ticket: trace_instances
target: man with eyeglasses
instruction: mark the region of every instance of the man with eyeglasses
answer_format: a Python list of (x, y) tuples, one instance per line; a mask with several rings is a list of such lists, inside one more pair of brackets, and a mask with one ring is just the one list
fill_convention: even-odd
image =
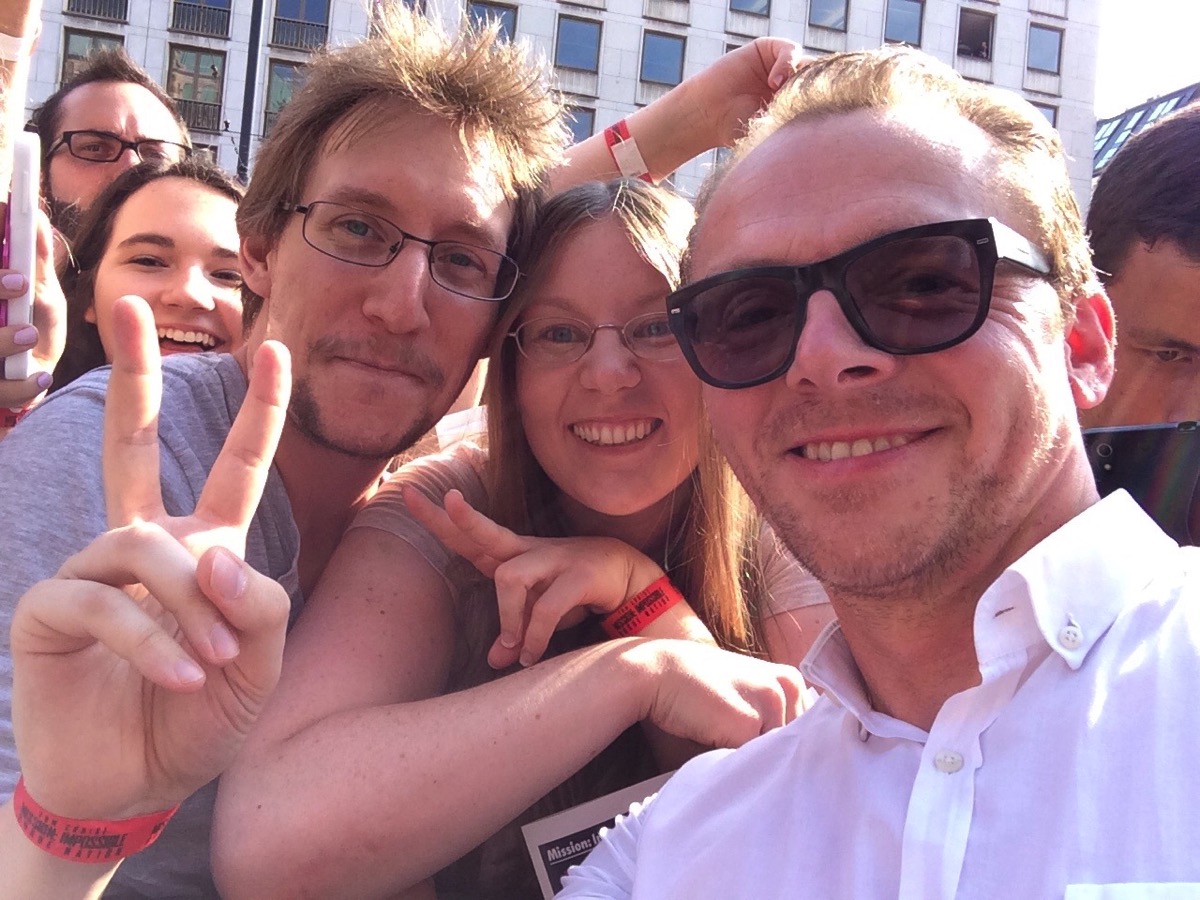
[(192, 152), (187, 129), (173, 101), (151, 77), (119, 47), (98, 51), (37, 109), (32, 122), (39, 135), (43, 157), (43, 192), (50, 209), (52, 225), (69, 240), (73, 236), (81, 216), (103, 189), (126, 170), (145, 160), (179, 161)]
[(820, 636), (800, 669), (825, 695), (805, 716), (733, 753), (719, 751), (687, 764), (649, 803), (632, 811), (564, 882), (566, 898), (1027, 898), (1191, 895), (1200, 883), (1200, 786), (1192, 758), (1200, 731), (1193, 687), (1200, 675), (1200, 556), (1175, 544), (1122, 492), (1099, 501), (1080, 435), (1076, 412), (1101, 402), (1113, 373), (1113, 317), (1095, 277), (1057, 136), (1024, 100), (968, 81), (914, 50), (890, 49), (828, 57), (800, 73), (779, 95), (702, 196), (683, 287), (667, 299), (672, 329), (700, 378), (715, 436), (745, 486), (791, 551), (824, 583), (840, 621)]

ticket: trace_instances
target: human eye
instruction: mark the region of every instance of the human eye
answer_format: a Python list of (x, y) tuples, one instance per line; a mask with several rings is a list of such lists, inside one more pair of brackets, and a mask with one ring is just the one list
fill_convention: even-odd
[(143, 141), (138, 143), (137, 148), (139, 157), (144, 161), (168, 161), (175, 158), (174, 154), (170, 148), (165, 143), (158, 141)]
[(129, 258), (128, 263), (134, 266), (145, 268), (164, 268), (168, 265), (162, 258), (149, 254), (139, 254)]
[(1155, 348), (1150, 351), (1157, 361), (1166, 364), (1186, 364), (1193, 361), (1193, 356), (1185, 350), (1181, 348), (1160, 347), (1162, 348)]
[(628, 333), (630, 342), (647, 350), (656, 350), (675, 347), (675, 340), (668, 323), (668, 316), (664, 313), (640, 318), (633, 321)]
[(88, 158), (102, 158), (111, 156), (116, 146), (114, 139), (104, 135), (95, 133), (78, 133), (71, 139), (71, 149), (73, 153)]
[(726, 334), (736, 335), (747, 332), (757, 332), (766, 327), (772, 327), (791, 311), (784, 302), (780, 291), (774, 284), (749, 283), (729, 292), (725, 298), (723, 313), (720, 318), (720, 330)]
[(587, 342), (588, 334), (585, 328), (579, 323), (563, 321), (539, 321), (533, 324), (532, 333), (533, 341), (540, 345), (560, 347), (569, 346)]
[(330, 230), (342, 239), (355, 242), (381, 242), (385, 240), (382, 230), (377, 221), (366, 215), (354, 213), (347, 213), (338, 216), (329, 223)]
[(239, 270), (233, 269), (223, 269), (213, 272), (211, 276), (213, 280), (226, 284), (233, 287), (239, 287), (242, 283), (242, 276)]

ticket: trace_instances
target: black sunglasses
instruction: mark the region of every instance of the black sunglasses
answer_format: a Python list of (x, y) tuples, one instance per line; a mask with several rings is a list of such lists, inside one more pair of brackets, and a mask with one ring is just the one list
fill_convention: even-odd
[(748, 388), (778, 378), (792, 365), (811, 296), (819, 290), (830, 290), (855, 332), (867, 345), (897, 356), (930, 353), (957, 345), (975, 333), (987, 318), (997, 262), (1004, 260), (1042, 277), (1052, 270), (1046, 256), (1021, 235), (996, 220), (989, 218), (927, 224), (884, 235), (823, 261), (807, 265), (751, 267), (720, 273), (678, 289), (667, 297), (668, 323), (693, 371), (707, 384), (724, 389)]

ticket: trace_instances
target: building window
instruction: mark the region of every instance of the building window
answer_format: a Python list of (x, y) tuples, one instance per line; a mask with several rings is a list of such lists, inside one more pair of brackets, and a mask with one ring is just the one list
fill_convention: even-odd
[(217, 37), (228, 37), (229, 31), (231, 0), (194, 0), (188, 2), (174, 1), (171, 28), (178, 31)]
[(277, 0), (271, 43), (278, 46), (304, 50), (318, 49), (327, 42), (329, 0)]
[(1056, 74), (1060, 73), (1063, 32), (1059, 29), (1031, 23), (1029, 31), (1028, 59), (1027, 63), (1028, 69)]
[(648, 31), (644, 33), (640, 77), (642, 81), (671, 85), (678, 85), (682, 80), (685, 45), (685, 39), (677, 36)]
[(64, 29), (64, 52), (60, 83), (65, 82), (74, 76), (92, 53), (104, 49), (123, 47), (123, 36), (68, 29)]
[(68, 0), (66, 11), (72, 14), (119, 22), (126, 22), (128, 18), (128, 0)]
[(770, 11), (770, 4), (769, 0), (729, 0), (729, 9), (733, 11), (746, 13), (761, 16), (768, 16)]
[(1057, 122), (1058, 108), (1054, 106), (1035, 102), (1031, 104), (1043, 114), (1052, 126), (1057, 126)]
[(572, 135), (572, 143), (580, 143), (594, 134), (595, 120), (595, 112), (592, 108), (573, 106), (566, 106), (566, 123)]
[(994, 15), (963, 8), (960, 9), (959, 18), (957, 51), (958, 56), (987, 60), (991, 59), (993, 43)]
[(811, 0), (809, 11), (808, 25), (846, 32), (847, 0)]
[(921, 42), (923, 10), (923, 0), (887, 0), (884, 35), (886, 42), (901, 43), (919, 46)]
[(273, 127), (280, 111), (301, 84), (301, 64), (273, 59), (269, 61), (268, 82), (264, 126), (264, 135), (269, 134)]
[(467, 7), (468, 20), (477, 25), (483, 25), (493, 20), (499, 21), (501, 34), (510, 41), (514, 39), (516, 34), (516, 27), (517, 9), (514, 7), (484, 2), (470, 2)]
[(555, 66), (593, 72), (598, 72), (601, 26), (599, 22), (574, 18), (567, 16), (559, 16), (555, 54)]
[(212, 164), (217, 164), (219, 156), (217, 146), (213, 144), (193, 143), (192, 148), (192, 158)]
[(190, 129), (208, 132), (218, 132), (222, 131), (221, 104), (225, 58), (224, 53), (183, 46), (171, 45), (166, 91), (175, 101), (182, 116)]

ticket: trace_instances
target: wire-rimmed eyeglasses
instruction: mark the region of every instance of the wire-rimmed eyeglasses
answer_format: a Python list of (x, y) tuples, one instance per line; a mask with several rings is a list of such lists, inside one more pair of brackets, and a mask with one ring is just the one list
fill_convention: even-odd
[(148, 139), (129, 141), (109, 132), (89, 130), (64, 131), (47, 152), (47, 159), (64, 145), (72, 156), (89, 162), (108, 163), (117, 161), (126, 150), (132, 149), (141, 162), (179, 162), (191, 155), (191, 148), (183, 144), (164, 140)]
[(383, 217), (332, 201), (315, 201), (306, 205), (284, 204), (283, 209), (305, 216), (301, 233), (308, 244), (323, 254), (352, 264), (377, 268), (389, 265), (408, 241), (426, 246), (431, 279), (438, 285), (454, 293), (477, 300), (499, 301), (508, 297), (514, 289), (519, 273), (516, 262), (502, 253), (482, 247), (455, 241), (425, 239), (406, 232)]
[(665, 361), (679, 358), (682, 352), (670, 330), (666, 312), (639, 315), (624, 324), (610, 324), (592, 325), (584, 321), (564, 316), (540, 317), (525, 321), (508, 334), (515, 339), (520, 353), (531, 361), (543, 365), (563, 365), (580, 360), (592, 346), (596, 333), (603, 329), (613, 329), (619, 334), (624, 345), (638, 358), (654, 361)]

